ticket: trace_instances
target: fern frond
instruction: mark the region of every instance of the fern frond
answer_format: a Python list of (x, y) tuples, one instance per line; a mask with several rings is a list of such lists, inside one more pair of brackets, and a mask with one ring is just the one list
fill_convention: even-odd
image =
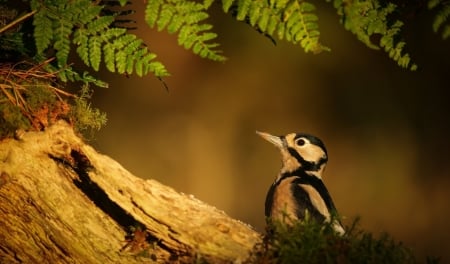
[[(400, 35), (403, 22), (398, 20), (392, 21), (388, 17), (399, 8), (393, 3), (382, 4), (377, 0), (366, 1), (362, 0), (352, 1), (351, 3), (341, 0), (334, 0), (333, 2), (338, 14), (341, 18), (341, 22), (345, 28), (357, 36), (358, 39), (371, 49), (378, 49), (383, 48), (386, 53), (401, 67), (408, 68), (413, 71), (417, 69), (417, 65), (411, 62), (410, 55), (404, 51), (405, 46), (405, 42), (397, 40)], [(380, 36), (379, 43), (374, 42), (374, 36)]]
[(54, 29), (55, 37), (55, 41), (53, 46), (56, 50), (56, 54), (57, 62), (59, 67), (64, 67), (67, 63), (68, 56), (70, 51), (70, 36), (72, 33), (73, 24), (68, 20), (54, 20), (55, 27)]
[(89, 52), (88, 43), (89, 37), (88, 39), (87, 34), (83, 28), (80, 28), (74, 32), (73, 41), (74, 44), (78, 46), (76, 51), (82, 60), (86, 65), (89, 65)]
[(38, 28), (41, 30), (36, 30), (34, 31), (34, 35), (37, 52), (39, 54), (43, 54), (46, 49), (50, 46), (50, 44), (53, 40), (53, 31), (52, 20), (50, 20), (47, 16), (46, 11), (45, 9), (41, 9), (41, 11), (36, 13), (34, 17), (33, 24), (34, 28)]
[(320, 33), (318, 29), (318, 18), (315, 13), (315, 6), (308, 2), (301, 0), (277, 0), (263, 1), (241, 0), (234, 1), (228, 0), (224, 0), (221, 5), (226, 12), (230, 11), (237, 20), (245, 22), (256, 28), (259, 32), (272, 37), (276, 34), (279, 40), (284, 39), (295, 44), (299, 44), (307, 52), (317, 53), (330, 50), (321, 44), (319, 40)]
[(96, 18), (100, 13), (103, 7), (95, 5), (90, 5), (89, 8), (86, 8), (87, 4), (86, 1), (74, 1), (73, 5), (77, 5), (73, 8), (80, 11), (77, 13), (78, 17), (76, 20), (78, 20), (82, 25), (87, 24)]
[(90, 37), (88, 42), (89, 48), (89, 65), (96, 71), (98, 71), (100, 66), (101, 58), (102, 54), (101, 52), (101, 48), (102, 44), (101, 39), (99, 36), (93, 36), (91, 37)]
[[(31, 6), (36, 12), (33, 22), (35, 26), (34, 32), (38, 54), (42, 57), (56, 55), (57, 66), (56, 70), (66, 68), (68, 57), (70, 53), (71, 43), (75, 44), (77, 53), (84, 63), (96, 71), (100, 70), (100, 66), (103, 60), (109, 71), (122, 73), (126, 72), (130, 74), (137, 70), (140, 76), (151, 72), (160, 78), (169, 74), (161, 63), (154, 73), (152, 65), (144, 66), (151, 63), (146, 56), (149, 52), (142, 40), (138, 39), (135, 35), (127, 33), (127, 29), (114, 27), (115, 15), (104, 15), (103, 7), (90, 0), (81, 0), (68, 2), (64, 0), (43, 1), (32, 0)], [(70, 80), (62, 70), (59, 75), (62, 80)], [(140, 65), (138, 70), (135, 65), (138, 61)], [(127, 1), (122, 1), (119, 5), (125, 5)], [(55, 54), (48, 52), (53, 49)]]
[(450, 3), (449, 1), (439, 0), (431, 0), (428, 2), (428, 6), (429, 10), (434, 9), (438, 10), (434, 18), (432, 26), (434, 32), (438, 33), (441, 29), (441, 35), (444, 40), (448, 38), (450, 35), (450, 20), (449, 22), (450, 14)]
[(108, 29), (113, 22), (114, 21), (114, 17), (110, 16), (104, 16), (91, 20), (87, 25), (87, 30), (92, 34), (97, 33), (101, 33), (101, 31)]
[(219, 61), (225, 60), (220, 51), (215, 49), (219, 44), (212, 42), (217, 35), (211, 32), (212, 26), (204, 22), (209, 16), (206, 11), (212, 3), (212, 0), (206, 0), (202, 3), (186, 0), (156, 0), (147, 2), (145, 20), (150, 27), (156, 27), (160, 31), (165, 29), (171, 34), (178, 32), (178, 44), (187, 49), (191, 49), (196, 54), (204, 58)]

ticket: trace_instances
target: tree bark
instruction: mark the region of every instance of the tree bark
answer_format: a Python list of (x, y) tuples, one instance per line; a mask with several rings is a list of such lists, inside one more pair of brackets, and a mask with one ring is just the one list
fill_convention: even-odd
[(247, 261), (254, 246), (261, 241), (261, 235), (245, 224), (231, 218), (221, 211), (198, 200), (191, 196), (180, 193), (154, 180), (144, 180), (133, 175), (112, 159), (97, 152), (76, 135), (69, 125), (61, 121), (42, 132), (18, 132), (15, 139), (4, 139), (0, 144), (0, 263), (171, 263), (207, 262), (212, 263), (238, 263)]

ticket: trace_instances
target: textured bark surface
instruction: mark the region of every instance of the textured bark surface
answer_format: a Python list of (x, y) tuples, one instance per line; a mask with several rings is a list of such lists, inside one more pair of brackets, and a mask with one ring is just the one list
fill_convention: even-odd
[[(198, 200), (191, 196), (182, 194), (153, 180), (145, 180), (132, 175), (119, 164), (107, 156), (98, 153), (79, 138), (67, 124), (61, 122), (42, 132), (17, 133), (16, 139), (6, 139), (0, 142), (0, 263), (124, 263), (183, 262), (190, 263), (204, 260), (211, 263), (238, 263), (246, 260), (255, 244), (261, 241), (260, 235), (247, 225), (231, 218), (221, 211)], [(134, 230), (130, 233), (130, 227), (142, 227)]]

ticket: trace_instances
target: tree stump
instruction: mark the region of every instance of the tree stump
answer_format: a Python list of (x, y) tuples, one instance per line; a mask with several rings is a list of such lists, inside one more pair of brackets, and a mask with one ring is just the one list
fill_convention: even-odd
[(261, 235), (245, 224), (229, 217), (223, 212), (196, 199), (192, 196), (183, 194), (154, 180), (144, 180), (133, 175), (112, 159), (97, 152), (74, 133), (73, 129), (65, 122), (61, 121), (41, 132), (18, 132), (15, 138), (4, 139), (0, 143), (0, 263), (172, 263), (208, 262), (213, 263), (238, 263), (246, 261), (255, 245), (261, 242)]

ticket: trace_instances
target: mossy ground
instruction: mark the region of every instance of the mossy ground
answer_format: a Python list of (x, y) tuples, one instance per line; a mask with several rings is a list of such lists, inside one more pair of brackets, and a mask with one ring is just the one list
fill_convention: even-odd
[(269, 263), (278, 263), (282, 264), (301, 263), (315, 264), (330, 263), (344, 264), (345, 263), (365, 264), (392, 263), (398, 264), (407, 263), (439, 263), (438, 258), (433, 258), (429, 257), (423, 260), (418, 260), (412, 251), (402, 243), (394, 240), (391, 236), (386, 233), (376, 236), (371, 233), (361, 230), (358, 226), (358, 218), (352, 224), (346, 228), (346, 233), (342, 236), (335, 233), (330, 224), (320, 224), (315, 221), (309, 220), (301, 222), (297, 222), (292, 226), (288, 226), (282, 223), (276, 222), (272, 222), (268, 224), (267, 231), (264, 242), (256, 247), (251, 262), (264, 264)]
[(106, 122), (106, 116), (97, 109), (91, 107), (89, 102), (90, 96), (90, 91), (88, 85), (82, 85), (79, 94), (73, 94), (66, 92), (62, 85), (57, 82), (56, 75), (48, 72), (43, 69), (44, 65), (34, 65), (27, 63), (13, 65), (9, 64), (0, 64), (0, 139), (13, 136), (16, 130), (42, 130), (59, 120), (63, 119), (74, 126), (77, 131), (84, 132), (100, 129)]

